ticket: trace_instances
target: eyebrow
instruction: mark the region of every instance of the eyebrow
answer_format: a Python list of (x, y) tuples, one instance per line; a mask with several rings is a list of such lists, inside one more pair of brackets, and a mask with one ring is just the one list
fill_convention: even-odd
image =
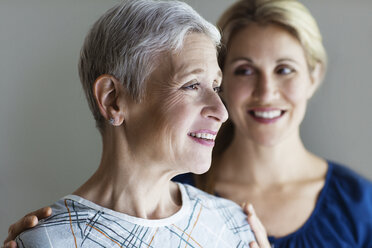
[(234, 62), (242, 60), (249, 61), (247, 62), (253, 63), (253, 60), (249, 58), (245, 57), (239, 57), (235, 58), (231, 61)]
[[(242, 60), (246, 61), (250, 63), (254, 63), (254, 62), (251, 58), (243, 57), (237, 57), (232, 60), (232, 62), (240, 61)], [(287, 61), (292, 62), (298, 64), (300, 64), (297, 61), (290, 58), (284, 57), (286, 58), (283, 58), (276, 60), (276, 63), (286, 62)]]
[[(201, 68), (196, 68), (198, 69), (195, 69), (191, 71), (187, 71), (179, 76), (182, 78), (185, 77), (191, 74), (200, 74), (204, 72), (205, 72), (205, 70)], [(222, 79), (222, 71), (219, 69), (217, 72), (218, 77), (221, 79)]]
[(279, 59), (275, 62), (279, 63), (288, 61), (296, 64), (299, 64), (297, 61), (290, 58), (281, 58), (283, 59)]

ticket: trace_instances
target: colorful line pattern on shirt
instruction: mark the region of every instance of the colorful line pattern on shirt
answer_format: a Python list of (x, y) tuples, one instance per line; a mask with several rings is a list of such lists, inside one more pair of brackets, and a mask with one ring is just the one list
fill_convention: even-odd
[(249, 242), (253, 240), (253, 234), (239, 206), (228, 201), (202, 193), (190, 186), (185, 186), (184, 190), (188, 197), (188, 207), (177, 221), (163, 225), (155, 226), (132, 222), (100, 209), (95, 209), (81, 202), (65, 198), (53, 204), (53, 215), (31, 230), (23, 233), (17, 238), (19, 248), (28, 247), (47, 247), (47, 243), (53, 244), (49, 247), (114, 247), (145, 248), (171, 247), (192, 248), (215, 247), (226, 247), (249, 248)]

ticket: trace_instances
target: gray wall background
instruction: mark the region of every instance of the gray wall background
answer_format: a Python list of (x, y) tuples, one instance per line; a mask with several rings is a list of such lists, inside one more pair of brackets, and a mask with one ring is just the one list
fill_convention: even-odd
[[(8, 226), (30, 211), (49, 204), (74, 190), (93, 173), (99, 162), (101, 145), (100, 136), (96, 130), (78, 78), (77, 65), (78, 55), (84, 37), (92, 23), (107, 9), (115, 4), (118, 0), (0, 0), (0, 241), (5, 238)], [(329, 56), (329, 70), (323, 85), (311, 101), (301, 132), (306, 146), (320, 156), (346, 164), (372, 180), (372, 168), (370, 164), (372, 116), (369, 109), (372, 105), (372, 84), (371, 80), (372, 62), (372, 0), (303, 0), (317, 19), (324, 38), (324, 42)], [(234, 0), (186, 0), (207, 19), (214, 23), (225, 8), (231, 4)]]

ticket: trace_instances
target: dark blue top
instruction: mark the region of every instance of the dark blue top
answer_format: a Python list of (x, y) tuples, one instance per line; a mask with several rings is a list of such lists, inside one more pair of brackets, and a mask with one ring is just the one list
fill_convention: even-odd
[[(331, 248), (335, 247), (340, 248), (372, 248), (372, 183), (349, 169), (345, 167), (329, 161), (325, 184), (319, 195), (314, 211), (304, 225), (296, 231), (286, 236), (278, 238), (270, 236), (269, 240), (273, 247), (277, 248), (281, 247), (292, 248), (303, 248), (324, 247)], [(194, 184), (191, 173), (176, 177), (175, 179), (185, 183)]]

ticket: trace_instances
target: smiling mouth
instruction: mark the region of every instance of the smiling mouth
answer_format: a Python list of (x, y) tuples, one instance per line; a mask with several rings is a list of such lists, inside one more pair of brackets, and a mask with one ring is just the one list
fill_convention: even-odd
[(260, 121), (267, 123), (270, 123), (279, 119), (287, 112), (285, 110), (281, 110), (277, 109), (275, 110), (264, 110), (266, 111), (260, 110), (251, 110), (247, 112), (255, 119), (255, 120)]
[(201, 145), (212, 148), (215, 144), (215, 140), (217, 133), (215, 132), (206, 132), (200, 131), (198, 132), (190, 132), (188, 135), (193, 141)]
[(273, 119), (278, 117), (282, 115), (285, 111), (280, 110), (262, 111), (257, 111), (251, 110), (253, 111), (249, 111), (251, 115), (252, 115), (259, 118), (269, 119)]
[(216, 135), (208, 133), (189, 133), (189, 137), (190, 136), (194, 138), (203, 140), (207, 141), (214, 142), (214, 141), (216, 137)]

